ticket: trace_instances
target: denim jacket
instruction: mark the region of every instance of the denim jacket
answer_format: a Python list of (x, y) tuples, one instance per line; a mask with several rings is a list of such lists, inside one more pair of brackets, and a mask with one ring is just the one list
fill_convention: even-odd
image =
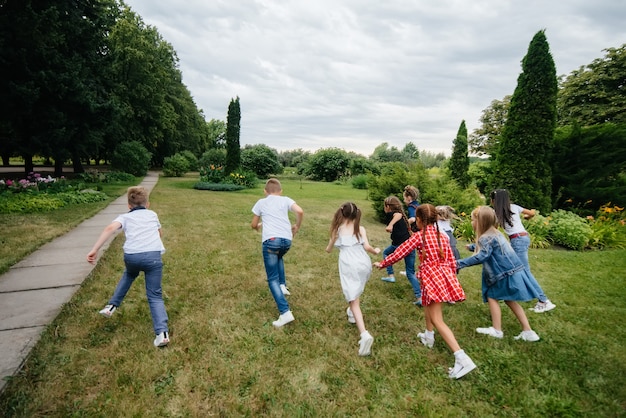
[(499, 232), (495, 234), (489, 234), (481, 236), (478, 241), (480, 250), (477, 254), (457, 261), (457, 269), (479, 264), (483, 264), (483, 269), (482, 276), (487, 286), (492, 286), (498, 281), (519, 271), (524, 270), (524, 266), (503, 234)]

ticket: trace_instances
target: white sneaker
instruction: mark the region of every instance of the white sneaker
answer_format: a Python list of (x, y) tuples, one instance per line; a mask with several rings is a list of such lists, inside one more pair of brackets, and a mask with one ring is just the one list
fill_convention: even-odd
[(359, 341), (359, 356), (369, 356), (371, 353), (371, 349), (374, 339), (368, 331), (364, 331), (361, 335), (361, 339)]
[(279, 328), (295, 320), (295, 319), (291, 311), (288, 311), (280, 315), (278, 319), (272, 323), (274, 327)]
[(488, 335), (492, 337), (502, 339), (503, 337), (503, 331), (496, 330), (494, 327), (489, 327), (487, 328), (476, 328), (476, 332), (482, 334)]
[(168, 332), (163, 332), (161, 333), (156, 335), (156, 337), (154, 341), (154, 346), (157, 347), (161, 347), (165, 346), (170, 342)]
[(352, 312), (349, 306), (346, 311), (347, 317), (348, 322), (355, 325), (356, 321)]
[(536, 313), (542, 313), (547, 312), (556, 308), (556, 305), (551, 302), (550, 300), (546, 300), (545, 302), (537, 302), (534, 308), (529, 308), (530, 310)]
[(449, 378), (459, 379), (467, 374), (473, 370), (478, 366), (474, 363), (469, 356), (466, 355), (460, 359), (455, 360), (455, 364), (454, 367), (449, 369)]
[(521, 340), (531, 342), (535, 342), (540, 340), (540, 338), (536, 332), (532, 330), (527, 330), (529, 331), (522, 331), (518, 336), (514, 337), (516, 341), (517, 340)]
[(100, 314), (108, 318), (110, 318), (116, 310), (117, 308), (116, 306), (111, 304), (107, 304), (103, 309), (99, 311), (99, 315)]
[(406, 274), (407, 276), (406, 271), (400, 271), (400, 275), (406, 276)]
[(425, 332), (423, 333), (418, 333), (417, 335), (420, 339), (421, 343), (425, 346), (429, 348), (433, 348), (435, 341), (434, 334), (432, 337), (428, 336)]
[(290, 295), (290, 293), (286, 286), (286, 285), (281, 284), (280, 286), (281, 292), (282, 290), (283, 295)]

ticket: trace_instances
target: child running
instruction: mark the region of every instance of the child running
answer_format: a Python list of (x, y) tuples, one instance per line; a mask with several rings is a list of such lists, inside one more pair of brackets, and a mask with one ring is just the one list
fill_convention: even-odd
[(537, 292), (537, 297), (538, 301), (534, 307), (529, 309), (537, 313), (544, 313), (556, 308), (556, 305), (550, 301), (537, 281), (531, 272), (528, 255), (528, 251), (530, 244), (530, 237), (521, 220), (521, 216), (527, 219), (532, 218), (535, 214), (535, 210), (530, 210), (515, 204), (511, 203), (508, 191), (505, 189), (496, 189), (490, 194), (491, 204), (494, 208), (499, 225), (502, 227), (509, 238), (511, 246), (526, 269), (533, 286)]
[(457, 241), (454, 235), (454, 229), (452, 225), (452, 221), (459, 218), (455, 213), (454, 209), (450, 206), (446, 205), (436, 206), (438, 218), (437, 216), (437, 223), (441, 231), (445, 232), (448, 236), (450, 241), (450, 245), (452, 249), (455, 259), (460, 259), (460, 253), (457, 247)]
[[(386, 227), (386, 231), (390, 232), (391, 244), (383, 252), (383, 257), (393, 253), (396, 248), (410, 237), (412, 233), (410, 224), (408, 219), (404, 213), (400, 200), (395, 196), (388, 196), (384, 202), (384, 210), (390, 217), (389, 223)], [(412, 287), (414, 295), (413, 303), (418, 306), (421, 306), (421, 289), (415, 273), (415, 264), (416, 256), (415, 251), (411, 251), (404, 257), (405, 267), (405, 273)], [(386, 282), (395, 283), (394, 269), (390, 264), (387, 268), (387, 276), (380, 279)]]
[(123, 247), (125, 268), (124, 272), (118, 283), (113, 295), (106, 306), (98, 312), (105, 317), (110, 318), (122, 302), (128, 291), (140, 272), (144, 271), (146, 293), (155, 333), (154, 346), (159, 347), (166, 346), (170, 341), (168, 325), (168, 317), (164, 304), (161, 285), (163, 268), (162, 255), (165, 251), (161, 238), (162, 233), (161, 226), (157, 214), (149, 209), (148, 193), (144, 187), (138, 186), (128, 188), (127, 193), (129, 212), (119, 215), (104, 229), (91, 250), (87, 255), (87, 261), (92, 264), (96, 263), (98, 252), (104, 243), (120, 229), (124, 231), (126, 239)]
[(528, 301), (537, 297), (536, 290), (525, 267), (515, 253), (509, 242), (497, 228), (498, 223), (495, 211), (490, 206), (480, 206), (472, 211), (471, 220), (476, 237), (476, 245), (468, 248), (476, 252), (473, 256), (457, 261), (457, 268), (461, 269), (472, 265), (483, 264), (482, 277), (482, 287), (483, 301), (488, 303), (492, 320), (492, 326), (487, 328), (477, 328), (476, 332), (498, 338), (503, 338), (501, 315), (499, 301), (503, 300), (515, 315), (522, 327), (522, 332), (515, 339), (533, 342), (540, 339), (536, 332), (532, 330), (524, 311), (517, 301)]
[(437, 213), (435, 207), (430, 204), (421, 204), (416, 211), (416, 218), (420, 231), (414, 234), (381, 262), (374, 263), (375, 267), (382, 268), (395, 263), (417, 248), (419, 255), (420, 263), (418, 276), (422, 286), (422, 303), (425, 308), (426, 329), (424, 333), (419, 333), (418, 337), (425, 346), (432, 348), (435, 342), (434, 333), (435, 327), (456, 357), (454, 367), (449, 369), (448, 377), (458, 379), (464, 376), (476, 368), (475, 364), (472, 360), (460, 347), (453, 333), (443, 320), (442, 305), (446, 302), (456, 302), (465, 300), (465, 294), (456, 276), (456, 263), (446, 234), (440, 231), (437, 225)]
[(363, 356), (370, 355), (374, 339), (365, 327), (359, 299), (372, 272), (372, 264), (367, 252), (374, 254), (380, 254), (380, 248), (374, 248), (369, 244), (365, 229), (360, 224), (361, 212), (354, 203), (348, 202), (341, 205), (334, 215), (330, 229), (330, 239), (325, 251), (330, 253), (335, 245), (339, 250), (339, 258), (338, 263), (341, 286), (345, 298), (349, 305), (346, 312), (349, 323), (356, 323), (360, 335), (358, 355)]

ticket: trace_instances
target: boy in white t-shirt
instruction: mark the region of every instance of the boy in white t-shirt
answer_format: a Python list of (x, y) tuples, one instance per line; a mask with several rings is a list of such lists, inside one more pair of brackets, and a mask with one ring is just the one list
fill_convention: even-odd
[(166, 346), (169, 342), (168, 316), (165, 309), (161, 288), (163, 266), (162, 255), (165, 251), (161, 238), (162, 233), (161, 226), (157, 214), (149, 208), (148, 193), (144, 187), (136, 186), (127, 190), (129, 212), (120, 215), (104, 228), (100, 236), (87, 256), (87, 261), (92, 264), (96, 263), (99, 250), (106, 241), (121, 228), (125, 232), (126, 240), (123, 247), (124, 253), (125, 270), (109, 302), (99, 313), (105, 317), (110, 318), (122, 302), (128, 291), (140, 272), (144, 271), (146, 286), (146, 292), (156, 337), (153, 344), (158, 347)]
[[(250, 226), (256, 230), (262, 227), (262, 249), (264, 262), (269, 288), (277, 305), (280, 316), (272, 325), (279, 328), (295, 320), (285, 296), (290, 294), (286, 286), (283, 256), (289, 251), (293, 237), (301, 227), (304, 212), (300, 206), (296, 204), (294, 200), (288, 197), (282, 196), (282, 188), (278, 179), (270, 178), (266, 183), (264, 190), (265, 197), (258, 200), (252, 209), (254, 215)], [(292, 226), (288, 214), (291, 210), (296, 216), (296, 224)]]

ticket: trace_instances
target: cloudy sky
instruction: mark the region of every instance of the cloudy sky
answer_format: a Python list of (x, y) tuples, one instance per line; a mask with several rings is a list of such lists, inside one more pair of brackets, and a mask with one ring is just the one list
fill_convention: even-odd
[(480, 114), (492, 101), (513, 93), (529, 43), (539, 30), (545, 30), (558, 75), (563, 75), (604, 56), (603, 49), (620, 46), (626, 42), (626, 1), (619, 0), (361, 0), (125, 0), (127, 4), (149, 25), (154, 26), (177, 53), (184, 82), (207, 119), (225, 120), (231, 99), (239, 96), (241, 109), (241, 145), (262, 143), (281, 151), (298, 149), (313, 151), (323, 148), (336, 147), (368, 156), (383, 142), (400, 149), (411, 141), (421, 150), (450, 155), (453, 141), (461, 122), (465, 120), (469, 133), (479, 127)]

